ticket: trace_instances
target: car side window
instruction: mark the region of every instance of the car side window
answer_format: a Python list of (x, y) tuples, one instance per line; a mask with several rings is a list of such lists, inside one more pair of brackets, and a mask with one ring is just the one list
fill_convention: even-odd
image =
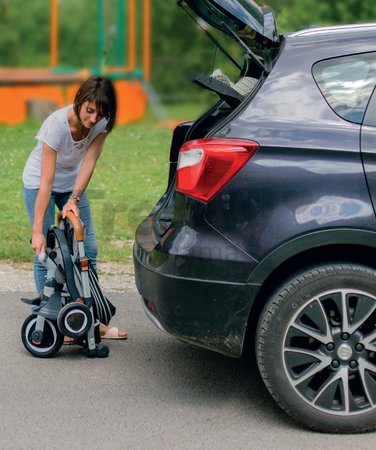
[(312, 70), (314, 78), (322, 94), (335, 113), (346, 120), (357, 123), (362, 123), (364, 114), (371, 95), (375, 86), (376, 72), (376, 52), (334, 58), (321, 61), (315, 64)]

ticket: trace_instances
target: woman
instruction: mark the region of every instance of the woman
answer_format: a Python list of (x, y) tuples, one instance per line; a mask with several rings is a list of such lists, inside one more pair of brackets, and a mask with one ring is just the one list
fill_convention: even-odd
[[(42, 292), (46, 276), (46, 270), (36, 257), (45, 250), (47, 229), (55, 220), (55, 205), (61, 210), (64, 218), (69, 210), (79, 216), (86, 226), (87, 232), (84, 243), (86, 253), (95, 269), (96, 268), (97, 246), (88, 197), (85, 190), (95, 169), (96, 163), (102, 151), (105, 140), (115, 125), (117, 104), (115, 91), (111, 80), (101, 76), (94, 76), (85, 81), (76, 93), (73, 105), (69, 105), (54, 112), (45, 120), (36, 137), (38, 142), (28, 159), (23, 174), (24, 198), (27, 211), (32, 228), (32, 246), (35, 252), (34, 263), (34, 277), (37, 291)], [(114, 327), (101, 324), (101, 334), (103, 339), (126, 339), (126, 332)]]

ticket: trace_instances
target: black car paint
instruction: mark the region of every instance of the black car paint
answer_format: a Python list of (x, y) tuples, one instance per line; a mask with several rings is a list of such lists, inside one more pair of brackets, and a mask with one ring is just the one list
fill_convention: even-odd
[[(311, 72), (313, 64), (320, 60), (353, 53), (374, 51), (374, 29), (361, 28), (345, 32), (312, 35), (308, 32), (286, 37), (286, 44), (272, 71), (254, 96), (209, 133), (210, 136), (254, 140), (260, 144), (260, 148), (247, 164), (207, 206), (173, 191), (175, 158), (171, 158), (170, 194), (138, 228), (134, 250), (136, 282), (149, 314), (162, 328), (181, 339), (235, 357), (241, 356), (246, 329), (254, 302), (259, 300), (258, 293), (267, 280), (292, 258), (317, 249), (346, 247), (376, 249), (376, 220), (370, 192), (376, 202), (375, 155), (375, 128), (355, 124), (342, 119), (330, 108), (318, 89)], [(163, 236), (155, 232), (155, 217), (165, 211), (164, 207), (173, 196), (174, 200), (170, 205), (170, 217)], [(175, 131), (175, 137), (190, 129), (191, 124), (183, 131)], [(155, 236), (151, 247), (150, 236)]]

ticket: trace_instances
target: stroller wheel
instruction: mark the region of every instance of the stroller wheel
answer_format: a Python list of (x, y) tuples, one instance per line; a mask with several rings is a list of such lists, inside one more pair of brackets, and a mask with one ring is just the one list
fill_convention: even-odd
[(21, 334), (22, 341), (26, 349), (34, 356), (42, 358), (47, 358), (53, 356), (59, 351), (63, 344), (63, 336), (60, 332), (57, 327), (56, 321), (45, 319), (43, 332), (41, 338), (40, 343), (33, 342), (35, 335), (35, 330), (37, 319), (37, 315), (30, 315), (25, 321), (22, 327)]
[(88, 357), (90, 357), (95, 358), (93, 357), (101, 358), (105, 358), (109, 356), (109, 347), (103, 344), (97, 344), (95, 348), (96, 349), (91, 350), (87, 349), (86, 353)]
[(62, 334), (69, 337), (76, 338), (81, 337), (88, 333), (91, 327), (93, 322), (91, 310), (85, 305), (77, 302), (73, 302), (64, 306), (59, 313), (57, 320), (57, 324)]

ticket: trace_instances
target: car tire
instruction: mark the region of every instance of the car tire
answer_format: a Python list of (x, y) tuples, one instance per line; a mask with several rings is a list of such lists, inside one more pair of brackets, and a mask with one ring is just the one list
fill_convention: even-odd
[(376, 271), (370, 267), (354, 264), (334, 263), (314, 267), (294, 276), (275, 291), (265, 306), (259, 318), (256, 340), (256, 353), (259, 370), (267, 388), (279, 406), (295, 419), (311, 429), (324, 432), (341, 433), (365, 432), (376, 428)]

